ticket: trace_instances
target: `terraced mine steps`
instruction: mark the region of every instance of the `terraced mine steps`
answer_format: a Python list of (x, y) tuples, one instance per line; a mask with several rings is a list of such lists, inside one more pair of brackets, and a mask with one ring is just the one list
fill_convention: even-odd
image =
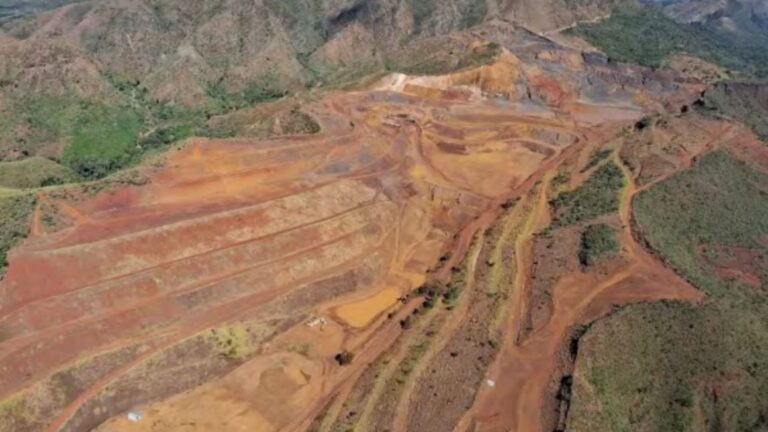
[[(40, 191), (31, 237), (11, 253), (9, 270), (0, 287), (0, 431), (145, 431), (156, 423), (169, 430), (194, 423), (198, 430), (228, 430), (238, 427), (260, 430), (341, 430), (352, 426), (374, 430), (451, 430), (455, 425), (476, 430), (536, 430), (543, 420), (528, 413), (541, 412), (552, 378), (560, 372), (557, 359), (573, 327), (601, 315), (614, 303), (666, 298), (697, 299), (698, 295), (641, 249), (631, 235), (630, 201), (635, 192), (634, 177), (612, 147), (609, 161), (621, 167), (626, 186), (614, 222), (621, 226), (622, 260), (601, 275), (575, 270), (544, 289), (551, 300), (551, 315), (530, 320), (537, 255), (539, 235), (553, 217), (549, 204), (559, 170), (568, 169), (575, 189), (589, 154), (617, 137), (652, 108), (659, 91), (669, 98), (695, 94), (696, 88), (668, 88), (643, 79), (607, 90), (613, 83), (587, 84), (586, 76), (612, 77), (611, 65), (588, 65), (572, 52), (531, 53), (524, 62), (507, 51), (492, 65), (441, 77), (389, 76), (367, 91), (331, 93), (305, 109), (323, 126), (320, 134), (269, 139), (190, 140), (156, 164), (136, 169), (145, 182), (98, 191), (74, 186)], [(417, 289), (427, 283), (444, 287), (442, 299), (431, 298), (431, 311)], [(145, 419), (136, 425), (120, 415), (141, 408)]]

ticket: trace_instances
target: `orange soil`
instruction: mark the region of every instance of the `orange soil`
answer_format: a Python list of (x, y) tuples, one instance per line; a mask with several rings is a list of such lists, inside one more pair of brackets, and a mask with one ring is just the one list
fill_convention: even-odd
[[(152, 356), (201, 331), (264, 309), (297, 288), (355, 269), (372, 276), (361, 280), (357, 293), (326, 304), (306, 304), (307, 311), (316, 316), (338, 317), (348, 325), (344, 346), (367, 346), (385, 321), (376, 318), (400, 296), (415, 288), (456, 232), (461, 231), (455, 256), (463, 255), (475, 228), (493, 220), (498, 204), (520, 187), (530, 185), (540, 165), (547, 167), (577, 140), (572, 123), (547, 115), (510, 112), (482, 99), (469, 101), (429, 99), (388, 90), (330, 95), (314, 108), (325, 128), (321, 135), (264, 140), (190, 140), (184, 148), (167, 156), (163, 167), (143, 169), (150, 182), (145, 186), (119, 188), (90, 197), (74, 190), (66, 200), (43, 195), (41, 202), (53, 203), (71, 218), (71, 226), (50, 233), (37, 226), (30, 238), (12, 254), (0, 306), (0, 399), (15, 393), (68, 365), (125, 345), (143, 342), (150, 349), (95, 383), (54, 419), (48, 430), (54, 431), (66, 424), (85, 402)], [(325, 366), (311, 381), (312, 388), (328, 390), (338, 373), (317, 357)], [(462, 83), (477, 80), (495, 90), (493, 68), (476, 75), (455, 78)], [(454, 154), (439, 143), (450, 140), (461, 144), (467, 154)], [(392, 287), (362, 302), (360, 295), (379, 285)], [(495, 72), (505, 81), (512, 72), (511, 60)], [(379, 257), (377, 265), (362, 267), (366, 257)], [(444, 132), (453, 128), (464, 138), (457, 141)]]
[[(631, 100), (616, 106), (569, 100), (573, 93), (542, 74), (532, 83), (568, 112), (498, 103), (484, 94), (516, 95), (513, 80), (525, 74), (516, 58), (506, 53), (497, 65), (440, 79), (390, 79), (377, 91), (331, 94), (311, 107), (323, 126), (321, 134), (265, 140), (190, 140), (183, 149), (168, 155), (162, 167), (142, 169), (151, 182), (141, 187), (126, 186), (92, 196), (74, 190), (67, 199), (43, 195), (41, 202), (53, 203), (72, 220), (70, 226), (49, 233), (39, 225), (40, 209), (36, 210), (33, 235), (11, 254), (7, 276), (0, 286), (0, 400), (24, 390), (62, 368), (129, 344), (144, 344), (145, 350), (89, 387), (52, 419), (47, 431), (59, 431), (89, 401), (150, 358), (189, 337), (246, 317), (268, 319), (281, 300), (299, 289), (352, 272), (355, 291), (329, 300), (306, 299), (290, 313), (308, 319), (261, 347), (260, 354), (224, 378), (146, 408), (147, 422), (138, 426), (117, 418), (103, 425), (102, 431), (144, 430), (157, 421), (166, 430), (304, 430), (328, 402), (392, 344), (402, 331), (398, 323), (418, 306), (419, 298), (404, 304), (389, 321), (384, 314), (398, 298), (418, 286), (446, 248), (453, 252), (436, 277), (444, 278), (464, 259), (475, 233), (491, 225), (507, 198), (525, 195), (539, 179), (552, 177), (563, 160), (595, 139), (603, 125), (620, 125), (643, 114)], [(515, 332), (507, 332), (502, 353), (488, 375), (498, 382), (497, 388), (481, 390), (471, 414), (482, 430), (537, 430), (537, 408), (554, 367), (555, 353), (571, 325), (585, 318), (585, 311), (620, 301), (663, 298), (699, 298), (698, 294), (651, 258), (631, 239), (629, 205), (635, 190), (631, 184), (621, 209), (631, 265), (601, 282), (584, 275), (571, 275), (556, 288), (554, 319), (539, 333), (518, 347)], [(531, 233), (547, 219), (547, 196), (542, 194), (525, 238), (517, 242), (520, 269), (529, 267)], [(346, 349), (356, 353), (352, 366), (338, 367), (331, 354)], [(523, 303), (525, 279), (520, 273), (513, 310)], [(216, 410), (215, 422), (194, 409), (204, 405)], [(518, 329), (519, 313), (511, 313), (508, 329)]]

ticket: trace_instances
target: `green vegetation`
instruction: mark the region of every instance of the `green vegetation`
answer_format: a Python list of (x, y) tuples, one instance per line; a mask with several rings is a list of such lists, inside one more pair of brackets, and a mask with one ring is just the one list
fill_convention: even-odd
[(260, 103), (272, 101), (280, 98), (286, 95), (287, 91), (276, 85), (276, 78), (271, 76), (262, 76), (250, 82), (244, 87), (242, 91), (234, 92), (229, 91), (221, 80), (209, 84), (207, 91), (207, 95), (214, 103), (213, 111), (208, 114), (220, 114), (248, 107)]
[(557, 174), (552, 180), (552, 186), (554, 187), (558, 187), (563, 185), (569, 182), (570, 180), (570, 173), (564, 170), (560, 170)]
[[(437, 24), (437, 20), (435, 20), (435, 12), (438, 8), (439, 2), (435, 0), (406, 0), (412, 13), (417, 34), (433, 33)], [(481, 23), (485, 17), (487, 12), (487, 5), (486, 0), (470, 0), (467, 4), (462, 6), (461, 20), (459, 24), (459, 28), (468, 28)]]
[(681, 24), (666, 17), (656, 8), (629, 8), (615, 11), (610, 18), (598, 23), (580, 25), (571, 30), (575, 35), (583, 37), (606, 53), (610, 57), (620, 61), (632, 62), (653, 67), (659, 67), (664, 59), (672, 53), (685, 52), (727, 68), (761, 77), (768, 77), (768, 51), (764, 47), (764, 38), (745, 36), (739, 32), (722, 32), (712, 28), (702, 26)]
[(557, 216), (552, 226), (559, 227), (580, 223), (602, 215), (617, 211), (619, 207), (619, 192), (623, 185), (624, 180), (621, 170), (612, 162), (604, 165), (599, 169), (580, 187), (572, 191), (563, 192), (550, 202)]
[[(62, 164), (70, 169), (71, 173), (52, 162), (45, 162), (39, 159), (27, 163), (42, 171), (36, 176), (30, 176), (20, 181), (16, 187), (35, 187), (77, 180), (77, 176), (88, 179), (100, 178), (134, 161), (141, 152), (137, 145), (137, 141), (144, 124), (144, 117), (134, 108), (112, 102), (92, 102), (79, 98), (62, 96), (37, 95), (13, 100), (14, 119), (6, 119), (6, 127), (13, 127), (28, 131), (22, 148), (31, 153), (48, 144), (59, 142), (68, 144), (62, 156)], [(11, 172), (8, 176), (14, 176), (14, 167), (8, 167)]]
[(423, 340), (410, 346), (406, 356), (401, 363), (399, 369), (399, 373), (395, 380), (397, 383), (402, 384), (406, 382), (409, 375), (412, 373), (419, 361), (427, 351), (430, 345), (431, 341), (427, 340)]
[(574, 385), (568, 431), (624, 431), (643, 430), (695, 432), (705, 430), (738, 431), (759, 431), (768, 426), (761, 414), (765, 409), (765, 395), (768, 391), (768, 325), (765, 319), (768, 308), (763, 300), (759, 305), (743, 311), (728, 304), (711, 304), (696, 306), (673, 303), (658, 303), (633, 306), (595, 324), (581, 342), (578, 353), (584, 361), (577, 362), (576, 376), (586, 378), (591, 389)]
[(288, 28), (290, 33), (290, 39), (294, 48), (300, 54), (309, 54), (322, 45), (330, 37), (330, 32), (321, 3), (313, 0), (268, 0), (273, 5), (272, 9), (277, 11), (281, 16)]
[(695, 167), (640, 194), (634, 202), (637, 220), (651, 247), (681, 274), (711, 296), (704, 304), (655, 303), (630, 307), (594, 325), (581, 341), (576, 376), (587, 380), (587, 385), (575, 384), (568, 427), (569, 431), (613, 430), (618, 431), (644, 430), (685, 431), (715, 430), (730, 431), (755, 431), (768, 429), (765, 396), (768, 390), (768, 298), (762, 290), (719, 276), (716, 267), (728, 261), (727, 251), (737, 248), (752, 251), (757, 262), (743, 269), (756, 273), (764, 287), (768, 280), (768, 249), (764, 241), (768, 233), (768, 177), (721, 151), (702, 157)]
[(463, 13), (461, 27), (464, 28), (468, 28), (480, 24), (484, 19), (487, 13), (487, 5), (486, 0), (472, 0)]
[(282, 132), (285, 134), (315, 134), (320, 132), (321, 127), (313, 117), (306, 113), (300, 111), (298, 107), (294, 107), (291, 111), (281, 118)]
[(454, 268), (451, 280), (447, 285), (436, 281), (431, 282), (420, 287), (415, 291), (417, 294), (426, 297), (420, 310), (423, 312), (430, 310), (440, 301), (448, 308), (452, 308), (460, 296), (465, 282), (465, 272), (459, 268)]
[(83, 109), (80, 99), (72, 97), (67, 97), (43, 95), (36, 95), (16, 101), (14, 109), (18, 111), (21, 116), (20, 123), (26, 124), (33, 132), (32, 141), (54, 141), (69, 136), (72, 132), (77, 121)]
[(7, 255), (10, 249), (27, 236), (29, 231), (29, 218), (34, 208), (36, 199), (30, 194), (22, 195), (0, 198), (0, 220), (4, 221), (0, 225), (0, 275), (4, 274), (7, 263)]
[(142, 119), (135, 111), (121, 107), (95, 104), (86, 104), (83, 108), (74, 125), (71, 142), (64, 152), (62, 160), (66, 165), (85, 178), (101, 178), (114, 171), (124, 167), (134, 160), (139, 152), (137, 145), (137, 138), (142, 126)]
[(723, 115), (741, 122), (750, 127), (764, 140), (768, 140), (768, 85), (753, 83), (732, 83), (720, 83), (707, 90), (702, 101), (705, 112)]
[(580, 262), (584, 266), (590, 266), (602, 258), (613, 255), (619, 250), (619, 243), (616, 237), (615, 231), (607, 225), (603, 224), (588, 225), (583, 232), (581, 238), (579, 257)]
[(246, 327), (239, 325), (235, 325), (217, 329), (212, 329), (209, 335), (209, 339), (214, 345), (218, 353), (223, 357), (234, 360), (240, 360), (245, 358), (253, 352), (255, 348)]
[(590, 156), (590, 158), (587, 164), (581, 172), (585, 172), (596, 166), (601, 162), (610, 156), (614, 152), (608, 148), (603, 150), (595, 150)]
[[(676, 269), (709, 294), (716, 297), (730, 298), (734, 295), (727, 284), (712, 276), (714, 269), (710, 263), (721, 262), (725, 257), (719, 256), (728, 249), (736, 247), (756, 251), (758, 258), (766, 248), (761, 239), (768, 234), (768, 177), (723, 152), (715, 152), (702, 158), (695, 168), (658, 185), (643, 193), (635, 201), (636, 217), (651, 247), (658, 252)], [(768, 283), (768, 258), (763, 256), (763, 266), (757, 266), (763, 283)]]
[(0, 163), (0, 186), (9, 188), (20, 189), (43, 187), (66, 183), (77, 180), (77, 176), (69, 169), (51, 160), (40, 157), (33, 157), (17, 161)]
[(417, 33), (422, 33), (428, 30), (434, 25), (432, 20), (433, 14), (437, 6), (436, 0), (407, 0), (408, 5), (410, 6), (413, 17), (416, 30)]
[[(94, 102), (72, 96), (37, 95), (11, 98), (13, 115), (0, 120), (0, 126), (8, 130), (26, 130), (21, 149), (31, 155), (46, 145), (57, 142), (67, 143), (60, 162), (72, 172), (51, 162), (38, 159), (18, 165), (34, 168), (36, 173), (23, 175), (15, 166), (0, 164), (0, 185), (23, 188), (36, 187), (84, 179), (89, 180), (102, 178), (120, 169), (137, 162), (148, 151), (158, 149), (193, 135), (214, 136), (230, 136), (231, 130), (209, 129), (205, 123), (210, 117), (276, 99), (285, 95), (286, 91), (276, 87), (274, 77), (262, 76), (249, 83), (240, 92), (228, 92), (221, 81), (213, 83), (208, 87), (209, 105), (206, 109), (192, 109), (181, 106), (162, 103), (151, 99), (146, 88), (138, 81), (122, 79), (115, 75), (108, 75), (107, 80), (121, 96), (117, 99), (101, 102)], [(307, 114), (296, 112), (289, 116), (286, 127), (290, 133), (314, 133), (320, 128)]]
[[(7, 432), (18, 430), (19, 427), (28, 425), (28, 423), (32, 423), (31, 407), (27, 398), (23, 393), (19, 393), (10, 397), (0, 401), (0, 418), (2, 421), (0, 424), (0, 431)], [(44, 425), (38, 425), (41, 427)]]
[(22, 156), (34, 154), (47, 145), (64, 141), (71, 135), (75, 123), (81, 111), (81, 100), (77, 98), (39, 94), (12, 95), (8, 93), (0, 93), (0, 102), (6, 106), (3, 114), (0, 118), (0, 126), (4, 132), (0, 139), (0, 146), (5, 150), (12, 148), (20, 152)]
[(158, 127), (139, 139), (139, 144), (142, 149), (152, 149), (164, 147), (178, 141), (182, 140), (195, 134), (196, 130), (194, 125), (186, 123), (171, 125), (170, 126)]

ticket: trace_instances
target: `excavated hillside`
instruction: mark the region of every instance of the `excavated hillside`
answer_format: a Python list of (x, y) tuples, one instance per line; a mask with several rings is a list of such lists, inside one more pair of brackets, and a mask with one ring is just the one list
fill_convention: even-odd
[(23, 118), (2, 117), (21, 137), (0, 165), (1, 263), (6, 270), (0, 282), (0, 432), (317, 431), (468, 431), (759, 430), (766, 425), (768, 258), (768, 148), (759, 138), (765, 124), (752, 113), (762, 106), (763, 84), (711, 85), (712, 76), (618, 63), (602, 54), (561, 46), (546, 37), (581, 24), (616, 26), (607, 12), (621, 1), (582, 1), (418, 2), (387, 0), (268, 1), (214, 0), (185, 4), (169, 1), (110, 0), (81, 2), (5, 25), (0, 60), (0, 110)]
[[(320, 133), (269, 139), (193, 139), (130, 174), (130, 185), (113, 182), (106, 190), (68, 185), (38, 192), (29, 238), (12, 252), (1, 292), (2, 431), (82, 431), (100, 426), (104, 430), (150, 430), (158, 424), (171, 431), (197, 424), (197, 430), (227, 430), (244, 425), (257, 430), (302, 430), (319, 418), (329, 427), (340, 420), (338, 408), (359, 385), (374, 385), (387, 395), (388, 376), (369, 377), (371, 366), (407, 348), (416, 334), (405, 330), (412, 319), (435, 335), (416, 382), (386, 400), (359, 407), (367, 422), (395, 421), (396, 430), (442, 430), (479, 421), (493, 431), (501, 425), (539, 431), (539, 419), (497, 407), (509, 405), (523, 384), (531, 398), (519, 399), (520, 413), (539, 411), (558, 367), (557, 356), (572, 325), (605, 312), (608, 304), (660, 298), (696, 299), (699, 295), (639, 248), (631, 237), (625, 197), (613, 224), (622, 224), (625, 257), (603, 277), (575, 272), (558, 285), (576, 284), (565, 297), (554, 296), (548, 315), (533, 314), (537, 294), (526, 291), (534, 233), (547, 225), (553, 180), (565, 166), (575, 168), (648, 113), (695, 98), (701, 88), (649, 70), (616, 66), (557, 46), (526, 31), (505, 27), (502, 47), (491, 64), (440, 76), (389, 75), (362, 91), (334, 92), (302, 108), (320, 124)], [(463, 292), (456, 300), (447, 290), (444, 301), (456, 305), (419, 320), (411, 313), (424, 309), (423, 288), (438, 283)], [(398, 407), (395, 418), (381, 410), (397, 408), (398, 394), (419, 400), (419, 411)], [(481, 390), (471, 411), (476, 387), (484, 374), (498, 384), (494, 391)], [(121, 415), (144, 404), (145, 421), (135, 425)], [(432, 398), (430, 388), (447, 385), (468, 391)], [(575, 188), (595, 166), (574, 173), (570, 182)], [(536, 375), (518, 376), (527, 362), (538, 366)], [(465, 34), (469, 45), (485, 45), (478, 35)]]

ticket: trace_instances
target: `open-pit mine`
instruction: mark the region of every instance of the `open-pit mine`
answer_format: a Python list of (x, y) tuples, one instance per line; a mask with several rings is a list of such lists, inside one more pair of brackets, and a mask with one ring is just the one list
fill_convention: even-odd
[[(360, 90), (328, 92), (301, 108), (321, 125), (320, 133), (269, 138), (189, 139), (131, 172), (133, 182), (117, 182), (103, 189), (67, 185), (38, 191), (30, 236), (10, 253), (7, 275), (0, 285), (0, 400), (8, 400), (0, 414), (1, 432), (300, 431), (499, 431), (534, 432), (557, 429), (568, 413), (559, 392), (572, 373), (574, 332), (621, 304), (668, 299), (696, 302), (704, 296), (646, 251), (637, 238), (631, 204), (636, 192), (690, 165), (695, 156), (747, 131), (692, 113), (674, 120), (670, 134), (687, 135), (686, 145), (650, 146), (628, 155), (621, 146), (642, 119), (657, 110), (675, 110), (695, 99), (702, 86), (651, 70), (619, 65), (527, 35), (524, 40), (508, 44), (491, 64), (440, 76), (387, 75)], [(599, 219), (619, 232), (620, 253), (592, 270), (578, 264), (578, 232), (567, 227), (548, 237), (546, 228), (563, 216), (550, 204), (560, 192), (578, 190), (595, 172), (612, 167), (619, 174), (618, 207)]]

